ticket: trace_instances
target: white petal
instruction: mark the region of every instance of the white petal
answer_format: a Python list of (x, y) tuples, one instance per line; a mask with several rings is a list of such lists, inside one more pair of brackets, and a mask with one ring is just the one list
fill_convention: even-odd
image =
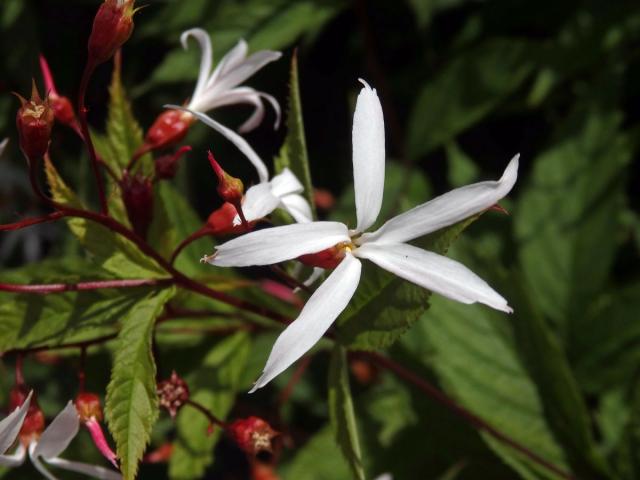
[(250, 222), (263, 218), (275, 210), (280, 203), (280, 198), (272, 194), (271, 185), (268, 183), (260, 183), (249, 188), (245, 193), (242, 203), (242, 210), (246, 220)]
[(282, 172), (272, 178), (270, 182), (273, 194), (279, 197), (281, 197), (289, 194), (300, 193), (304, 191), (304, 187), (295, 175), (290, 169), (284, 168)]
[(206, 87), (211, 87), (215, 84), (216, 80), (241, 64), (246, 57), (248, 50), (248, 45), (244, 39), (240, 39), (236, 45), (228, 52), (224, 56), (217, 65), (208, 82)]
[(358, 97), (353, 122), (353, 167), (357, 221), (356, 231), (363, 232), (374, 223), (380, 211), (383, 195), (385, 172), (385, 143), (384, 122), (381, 105), (375, 89), (371, 89), (363, 80), (364, 85)]
[[(0, 141), (0, 157), (2, 157), (2, 155), (9, 141), (9, 138), (5, 138), (1, 143)], [(279, 116), (279, 105), (278, 107), (278, 118)]]
[(283, 55), (279, 52), (275, 51), (262, 50), (251, 55), (243, 61), (236, 65), (233, 69), (226, 71), (224, 75), (217, 78), (215, 88), (220, 91), (234, 88), (269, 63), (279, 59)]
[(338, 316), (346, 307), (356, 290), (360, 279), (361, 271), (361, 262), (348, 253), (340, 264), (313, 294), (309, 299), (296, 320), (289, 325), (280, 335), (274, 345), (268, 359), (263, 373), (255, 384), (250, 393), (264, 386), (287, 368), (317, 343)]
[(326, 270), (320, 267), (314, 267), (312, 272), (309, 276), (303, 283), (304, 286), (309, 287), (315, 283), (315, 281), (319, 279), (325, 271)]
[(305, 197), (297, 194), (289, 194), (280, 198), (282, 206), (294, 219), (298, 223), (307, 223), (313, 221), (313, 216), (311, 208)]
[(468, 218), (492, 206), (509, 193), (515, 183), (517, 176), (519, 155), (516, 155), (509, 163), (500, 180), (476, 183), (453, 190), (391, 219), (375, 232), (364, 234), (360, 242), (374, 241), (378, 243), (398, 243), (408, 241), (438, 230)]
[(24, 446), (20, 443), (13, 454), (9, 455), (0, 455), (0, 466), (9, 467), (15, 467), (19, 466), (23, 464), (26, 457), (26, 450)]
[(0, 423), (0, 455), (4, 454), (14, 443), (20, 431), (25, 418), (27, 414), (33, 391), (31, 391), (21, 406), (17, 408), (4, 419)]
[(357, 257), (367, 259), (400, 277), (448, 298), (467, 304), (478, 302), (485, 304), (495, 309), (510, 313), (512, 312), (505, 299), (495, 291), (482, 279), (462, 264), (444, 256), (429, 252), (408, 244), (386, 244), (368, 243), (353, 251)]
[(70, 400), (65, 408), (58, 414), (47, 428), (43, 432), (33, 452), (33, 456), (37, 457), (41, 456), (46, 459), (56, 457), (67, 448), (69, 444), (79, 431), (79, 418), (75, 406)]
[(216, 248), (216, 255), (205, 258), (210, 264), (220, 266), (238, 266), (269, 265), (296, 258), (302, 255), (317, 252), (349, 240), (347, 227), (342, 223), (324, 221), (275, 227), (251, 232), (224, 243)]
[(32, 463), (41, 474), (48, 480), (59, 480), (47, 470), (41, 462), (39, 456), (34, 453), (34, 452), (37, 447), (37, 442), (32, 442), (29, 446), (29, 455)]
[[(239, 133), (245, 133), (250, 131), (257, 127), (261, 122), (264, 115), (264, 108), (260, 102), (260, 109), (256, 104), (256, 109), (250, 118), (245, 121), (239, 128)], [(281, 121), (281, 111), (279, 103), (272, 95), (258, 91), (256, 93), (260, 99), (265, 99), (270, 103), (275, 112), (276, 116), (274, 124), (274, 129), (278, 129)]]
[(93, 478), (108, 480), (118, 480), (122, 479), (122, 475), (116, 471), (103, 467), (85, 463), (67, 460), (61, 458), (55, 457), (44, 460), (49, 464), (64, 469), (84, 474)]
[(166, 108), (178, 109), (189, 112), (210, 127), (217, 131), (224, 136), (234, 144), (249, 160), (253, 164), (257, 171), (260, 182), (268, 182), (268, 171), (266, 166), (257, 154), (248, 143), (245, 139), (232, 130), (224, 126), (207, 115), (199, 112), (174, 105), (165, 105)]
[(185, 50), (188, 49), (188, 38), (191, 36), (197, 40), (200, 45), (201, 51), (201, 55), (200, 68), (197, 81), (196, 86), (192, 95), (191, 102), (195, 104), (204, 91), (211, 71), (213, 58), (213, 54), (210, 37), (207, 32), (199, 28), (193, 28), (182, 33), (181, 37), (180, 37), (182, 45)]

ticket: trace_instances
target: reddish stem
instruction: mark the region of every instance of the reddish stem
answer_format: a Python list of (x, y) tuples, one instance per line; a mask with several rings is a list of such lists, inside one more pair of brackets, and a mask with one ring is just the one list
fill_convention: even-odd
[(16, 386), (21, 387), (25, 384), (23, 372), (23, 355), (19, 354), (16, 358), (15, 373), (15, 382)]
[(503, 443), (516, 450), (531, 460), (564, 479), (571, 480), (575, 478), (570, 474), (536, 454), (523, 445), (493, 427), (481, 418), (464, 408), (448, 397), (434, 386), (413, 372), (385, 356), (372, 352), (359, 352), (357, 355), (367, 358), (380, 366), (389, 370), (405, 381), (412, 384), (432, 398), (468, 422), (474, 427), (487, 433)]
[(34, 225), (55, 221), (65, 216), (63, 212), (57, 211), (43, 216), (37, 217), (27, 218), (17, 222), (9, 224), (0, 225), (0, 231), (13, 231), (28, 227)]
[(45, 351), (74, 349), (83, 348), (87, 348), (91, 346), (102, 344), (117, 338), (118, 333), (114, 333), (83, 341), (56, 345), (46, 345), (35, 347), (29, 347), (27, 348), (10, 350), (5, 352), (0, 352), (0, 357), (10, 353), (15, 353), (19, 355), (36, 353)]
[(48, 294), (72, 291), (81, 291), (114, 288), (131, 288), (145, 286), (163, 286), (173, 283), (173, 279), (120, 279), (116, 280), (104, 280), (80, 282), (71, 284), (65, 284), (61, 283), (55, 284), (18, 284), (0, 283), (0, 291), (46, 295)]
[(87, 346), (81, 346), (80, 349), (80, 358), (78, 374), (79, 393), (83, 393), (85, 390), (85, 383), (86, 377), (85, 373), (86, 355)]
[(300, 361), (290, 380), (282, 391), (278, 399), (278, 404), (281, 406), (285, 404), (288, 400), (293, 392), (294, 387), (298, 384), (304, 373), (307, 369), (312, 359), (312, 355), (305, 355)]
[(207, 225), (204, 226), (187, 237), (178, 245), (172, 254), (169, 262), (173, 265), (176, 259), (183, 249), (187, 247), (190, 244), (202, 237), (209, 235), (213, 233), (211, 228)]
[(200, 412), (205, 415), (211, 424), (220, 426), (221, 428), (226, 429), (227, 425), (226, 423), (219, 419), (208, 409), (199, 403), (193, 400), (189, 399), (184, 403), (194, 408)]

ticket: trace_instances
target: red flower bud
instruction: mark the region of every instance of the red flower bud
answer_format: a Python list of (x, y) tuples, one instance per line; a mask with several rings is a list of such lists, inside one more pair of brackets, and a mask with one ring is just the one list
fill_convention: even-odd
[(54, 113), (50, 106), (48, 99), (42, 100), (36, 86), (35, 81), (33, 81), (31, 99), (27, 100), (18, 94), (15, 95), (21, 100), (21, 106), (17, 112), (16, 121), (19, 137), (20, 147), (29, 160), (36, 160), (44, 156), (48, 149), (52, 129), (54, 122)]
[(209, 161), (218, 179), (218, 183), (217, 192), (223, 200), (240, 207), (244, 192), (244, 187), (243, 183), (240, 179), (233, 177), (225, 172), (215, 159), (211, 151), (208, 151), (208, 157)]
[(155, 159), (155, 170), (156, 178), (161, 179), (170, 179), (174, 177), (177, 172), (178, 164), (181, 157), (187, 152), (193, 149), (189, 146), (183, 146), (177, 150), (174, 154), (163, 155)]
[(122, 196), (128, 217), (136, 233), (145, 239), (153, 217), (153, 185), (151, 180), (139, 174), (131, 175), (126, 171), (120, 181), (122, 192)]
[(187, 384), (174, 370), (169, 379), (158, 382), (157, 387), (157, 394), (158, 392), (160, 406), (167, 409), (172, 418), (175, 418), (178, 411), (189, 399), (189, 389)]
[(318, 267), (328, 269), (333, 269), (342, 261), (345, 255), (345, 248), (349, 246), (345, 243), (341, 243), (334, 246), (312, 254), (302, 255), (296, 259), (307, 266)]
[(273, 439), (279, 435), (279, 432), (275, 431), (267, 422), (260, 418), (251, 416), (245, 419), (239, 419), (230, 424), (227, 430), (231, 437), (244, 452), (253, 457), (261, 453), (273, 454)]
[(182, 140), (186, 135), (191, 125), (196, 120), (190, 113), (178, 110), (166, 110), (158, 116), (147, 132), (145, 138), (145, 142), (138, 150), (135, 155), (141, 155), (152, 150), (164, 149), (173, 146)]
[(105, 0), (98, 10), (94, 19), (92, 30), (88, 42), (89, 64), (96, 65), (103, 63), (109, 60), (115, 53), (129, 38), (133, 29), (134, 0)]
[(238, 220), (238, 213), (236, 207), (232, 204), (226, 201), (222, 206), (210, 214), (207, 221), (208, 233), (212, 235), (222, 236), (225, 235), (245, 233), (252, 227), (255, 222), (248, 223), (249, 229)]
[(53, 77), (44, 55), (39, 56), (41, 70), (45, 85), (45, 90), (47, 94), (50, 105), (54, 112), (55, 119), (62, 124), (76, 128), (76, 116), (71, 101), (67, 97), (59, 95), (55, 85)]
[(91, 393), (84, 392), (78, 394), (74, 403), (81, 421), (85, 422), (91, 419), (99, 421), (103, 420), (103, 415), (100, 398), (98, 395)]
[[(44, 430), (45, 426), (45, 417), (39, 406), (34, 392), (32, 395), (27, 414), (20, 430), (19, 437), (22, 444), (26, 446), (34, 439), (38, 439)], [(10, 391), (9, 400), (10, 411), (12, 411), (22, 405), (28, 396), (28, 392), (24, 386), (16, 386)]]
[(329, 210), (333, 208), (336, 202), (335, 198), (331, 192), (325, 189), (315, 188), (314, 191), (314, 202), (317, 208), (325, 211)]

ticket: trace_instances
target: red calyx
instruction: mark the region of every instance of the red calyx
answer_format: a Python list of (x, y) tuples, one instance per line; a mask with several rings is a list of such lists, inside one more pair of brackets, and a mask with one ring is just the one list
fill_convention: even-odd
[(267, 422), (260, 418), (252, 416), (245, 419), (239, 419), (230, 424), (227, 431), (231, 437), (244, 452), (253, 457), (261, 453), (273, 454), (273, 439), (279, 435), (279, 432), (275, 431)]
[(148, 130), (146, 135), (144, 143), (135, 154), (138, 156), (153, 150), (168, 148), (180, 142), (186, 135), (191, 125), (195, 120), (193, 116), (187, 112), (176, 110), (167, 110), (159, 115)]
[(183, 146), (174, 153), (160, 156), (155, 159), (155, 173), (157, 179), (170, 179), (174, 177), (177, 172), (179, 161), (184, 154), (192, 150), (191, 146)]
[(218, 236), (234, 234), (240, 234), (249, 231), (256, 222), (251, 222), (245, 225), (237, 221), (234, 222), (238, 214), (236, 207), (232, 204), (226, 201), (222, 206), (209, 215), (206, 226), (209, 234)]
[(71, 101), (67, 97), (59, 95), (55, 85), (53, 77), (46, 59), (42, 54), (39, 57), (41, 71), (44, 79), (45, 87), (50, 105), (54, 112), (55, 118), (57, 121), (68, 126), (75, 128), (76, 124), (76, 116)]
[[(45, 417), (38, 404), (35, 393), (33, 393), (30, 402), (26, 417), (21, 428), (19, 435), (20, 440), (23, 445), (27, 445), (33, 440), (39, 438), (45, 427)], [(23, 386), (16, 386), (10, 391), (9, 398), (9, 405), (11, 411), (21, 406), (27, 398), (28, 394), (27, 388)]]
[(328, 269), (332, 269), (338, 266), (345, 256), (344, 244), (339, 244), (321, 251), (310, 254), (302, 255), (296, 259), (307, 266), (318, 267)]
[(128, 217), (136, 233), (145, 239), (153, 217), (153, 185), (151, 179), (139, 174), (132, 175), (125, 171), (120, 182), (122, 192), (122, 196)]
[(175, 417), (178, 411), (189, 399), (190, 394), (187, 383), (174, 371), (173, 371), (169, 379), (158, 382), (157, 387), (157, 391), (159, 398), (159, 403), (161, 407), (166, 408), (173, 419)]
[(48, 149), (50, 138), (55, 116), (48, 99), (42, 100), (36, 86), (35, 81), (33, 81), (31, 99), (27, 100), (18, 94), (15, 95), (21, 100), (21, 106), (18, 110), (16, 117), (16, 123), (19, 135), (19, 142), (22, 150), (29, 160), (36, 160), (44, 156)]
[(93, 419), (100, 422), (103, 418), (103, 415), (100, 398), (98, 395), (91, 393), (84, 392), (78, 394), (74, 402), (77, 411), (80, 419), (83, 422)]
[(105, 0), (98, 10), (94, 19), (92, 30), (88, 41), (89, 63), (94, 66), (108, 61), (115, 53), (129, 38), (133, 30), (134, 0)]

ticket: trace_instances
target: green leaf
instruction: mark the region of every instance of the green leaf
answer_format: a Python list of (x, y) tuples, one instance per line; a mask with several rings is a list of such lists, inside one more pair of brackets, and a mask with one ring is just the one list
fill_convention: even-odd
[[(65, 220), (71, 231), (94, 258), (94, 261), (104, 269), (114, 274), (119, 278), (130, 278), (167, 277), (166, 272), (153, 260), (141, 252), (134, 243), (100, 224), (79, 217), (70, 217)], [(45, 160), (45, 170), (54, 201), (75, 208), (86, 209), (82, 203), (59, 175), (55, 167), (49, 160)]]
[(591, 425), (588, 411), (567, 361), (558, 339), (546, 324), (528, 293), (526, 282), (520, 274), (513, 274), (505, 290), (515, 308), (514, 318), (512, 322), (517, 350), (535, 383), (540, 396), (548, 423), (556, 438), (563, 446), (574, 472), (581, 478), (610, 478), (608, 468), (597, 451)]
[(618, 112), (604, 111), (598, 108), (590, 108), (586, 111), (577, 111), (569, 121), (561, 138), (537, 159), (513, 216), (519, 248), (519, 258), (523, 271), (541, 310), (563, 328), (566, 337), (571, 338), (571, 331), (579, 336), (582, 331), (581, 320), (592, 299), (603, 289), (613, 262), (618, 240), (613, 233), (620, 227), (619, 211), (624, 204), (625, 167), (630, 158), (631, 152), (627, 139), (617, 131), (623, 118)]
[[(52, 295), (16, 294), (4, 293), (0, 294), (0, 352), (14, 349), (81, 341), (112, 333), (125, 314), (146, 298), (150, 288), (136, 288), (57, 293)], [(3, 271), (2, 276), (3, 282), (24, 283), (76, 283), (80, 281), (114, 279), (112, 275), (93, 264), (77, 259), (70, 258), (62, 260), (48, 261), (35, 264), (16, 270)]]
[(410, 157), (415, 158), (426, 154), (443, 143), (453, 139), (457, 134), (474, 125), (498, 106), (503, 100), (520, 86), (533, 70), (534, 64), (532, 58), (531, 45), (515, 39), (494, 38), (458, 56), (438, 73), (423, 89), (418, 96), (411, 114), (408, 132), (408, 153)]
[(336, 343), (332, 351), (329, 372), (328, 402), (331, 422), (336, 440), (352, 471), (353, 477), (358, 480), (364, 480), (365, 476), (353, 403), (349, 383), (348, 368), (345, 348)]
[(115, 440), (122, 473), (125, 480), (131, 480), (136, 477), (138, 466), (149, 440), (151, 432), (158, 415), (158, 403), (156, 391), (156, 368), (151, 348), (153, 330), (156, 318), (160, 315), (165, 304), (175, 293), (172, 287), (149, 295), (144, 302), (138, 304), (122, 319), (123, 325), (118, 338), (110, 381), (107, 390), (105, 412), (109, 428)]
[[(428, 307), (429, 291), (404, 280), (368, 262), (364, 262), (362, 278), (355, 295), (337, 322), (337, 337), (339, 342), (352, 349), (368, 350), (388, 347), (412, 326)], [(450, 227), (434, 233), (424, 238), (419, 244), (422, 248), (444, 255), (449, 247), (468, 225), (478, 217), (473, 217)]]
[(278, 156), (274, 162), (276, 172), (279, 173), (285, 168), (289, 168), (297, 177), (302, 183), (304, 187), (304, 194), (312, 209), (315, 218), (315, 204), (313, 196), (313, 186), (309, 166), (309, 162), (306, 144), (298, 77), (298, 70), (297, 53), (294, 51), (291, 62), (288, 105), (287, 114), (287, 135)]
[[(198, 364), (201, 365), (186, 377), (193, 399), (211, 411), (218, 418), (224, 420), (233, 406), (236, 394), (242, 386), (243, 373), (251, 351), (251, 338), (244, 332), (240, 332), (223, 340), (214, 346)], [(180, 409), (177, 419), (177, 436), (169, 466), (169, 474), (171, 479), (193, 479), (202, 478), (207, 467), (212, 464), (214, 447), (222, 432), (217, 426), (212, 435), (207, 435), (208, 421), (204, 415), (190, 407)]]

